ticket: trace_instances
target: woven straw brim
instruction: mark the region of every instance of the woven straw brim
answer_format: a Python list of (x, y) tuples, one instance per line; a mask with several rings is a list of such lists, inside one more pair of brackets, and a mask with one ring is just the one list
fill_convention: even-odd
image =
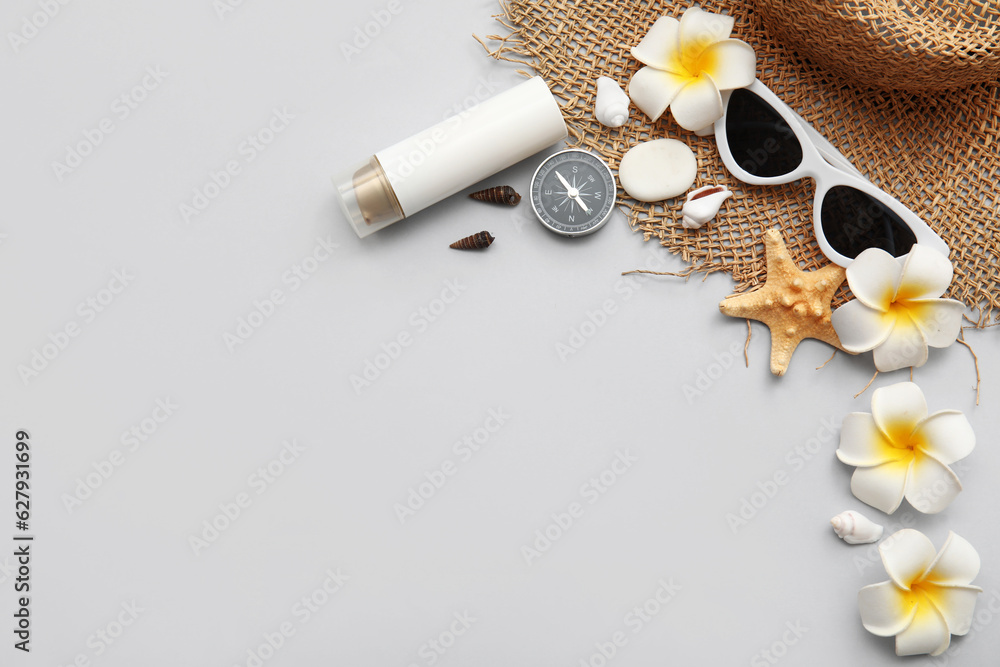
[(757, 9), (774, 36), (814, 63), (846, 77), (857, 85), (889, 89), (933, 92), (995, 81), (1000, 73), (1000, 5), (992, 1), (966, 0), (756, 0)]
[[(944, 94), (884, 91), (858, 86), (849, 76), (813, 64), (775, 38), (751, 0), (702, 1), (704, 10), (736, 16), (734, 34), (757, 50), (758, 78), (838, 147), (873, 183), (890, 193), (921, 216), (950, 245), (957, 276), (948, 294), (972, 307), (976, 324), (985, 325), (1000, 307), (1000, 226), (996, 217), (995, 185), (1000, 171), (1000, 95), (995, 84), (978, 84)], [(696, 154), (699, 169), (695, 187), (723, 183), (735, 193), (714, 221), (699, 230), (685, 230), (680, 223), (681, 199), (650, 205), (619, 195), (632, 227), (680, 256), (697, 272), (727, 271), (735, 278), (738, 292), (762, 284), (764, 273), (762, 234), (765, 229), (779, 225), (799, 266), (814, 269), (826, 264), (813, 235), (813, 181), (776, 186), (752, 186), (733, 179), (722, 165), (713, 137), (700, 138), (676, 125), (668, 111), (656, 124), (633, 107), (631, 119), (622, 128), (605, 128), (592, 117), (597, 78), (605, 74), (625, 86), (640, 66), (629, 52), (661, 14), (679, 16), (686, 6), (580, 0), (572, 4), (540, 0), (515, 0), (501, 4), (504, 12), (497, 17), (507, 34), (490, 36), (484, 44), (494, 58), (519, 63), (543, 77), (559, 99), (570, 130), (570, 143), (598, 152), (617, 170), (622, 154), (640, 142), (668, 136), (686, 142)]]

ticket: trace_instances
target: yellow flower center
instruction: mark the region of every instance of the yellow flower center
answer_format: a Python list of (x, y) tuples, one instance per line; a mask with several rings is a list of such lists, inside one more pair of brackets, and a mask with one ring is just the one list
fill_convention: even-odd
[(913, 600), (913, 604), (929, 609), (931, 607), (941, 610), (947, 608), (947, 590), (936, 584), (930, 583), (920, 579), (913, 582), (910, 587), (912, 592)]
[(681, 64), (690, 78), (698, 78), (704, 71), (716, 71), (719, 66), (718, 57), (707, 48), (712, 43), (695, 43), (684, 43), (681, 47)]
[(895, 454), (893, 458), (899, 465), (908, 465), (911, 461), (916, 468), (922, 465), (926, 456), (925, 454), (926, 444), (924, 437), (918, 432), (914, 432), (914, 423), (910, 420), (893, 420), (882, 425), (884, 429), (888, 442)]
[(898, 326), (914, 326), (915, 316), (920, 316), (920, 306), (912, 304), (912, 302), (897, 300), (890, 303), (886, 315), (889, 318)]
[(894, 420), (888, 422), (883, 425), (888, 441), (894, 448), (915, 451), (920, 449), (922, 445), (921, 440), (914, 433), (913, 422), (904, 420)]

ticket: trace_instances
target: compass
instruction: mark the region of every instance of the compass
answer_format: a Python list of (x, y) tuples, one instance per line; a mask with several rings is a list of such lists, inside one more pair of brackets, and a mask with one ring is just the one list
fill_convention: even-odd
[(616, 183), (610, 168), (600, 157), (589, 151), (580, 149), (569, 149), (554, 154), (545, 159), (535, 172), (531, 182), (530, 196), (532, 207), (543, 225), (552, 231), (565, 236), (580, 236), (592, 233), (604, 225), (609, 218), (616, 201)]

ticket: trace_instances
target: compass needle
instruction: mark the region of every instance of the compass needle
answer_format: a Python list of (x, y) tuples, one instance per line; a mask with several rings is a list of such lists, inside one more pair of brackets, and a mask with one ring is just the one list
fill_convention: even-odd
[(554, 172), (558, 179), (561, 183), (567, 190), (571, 190), (572, 187), (561, 174), (557, 171)]

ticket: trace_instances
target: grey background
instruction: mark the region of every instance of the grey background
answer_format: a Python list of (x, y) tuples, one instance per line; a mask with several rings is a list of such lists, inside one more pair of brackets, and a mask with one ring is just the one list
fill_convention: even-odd
[[(890, 519), (850, 495), (850, 469), (835, 460), (837, 420), (849, 411), (868, 411), (871, 391), (854, 400), (873, 372), (870, 355), (837, 358), (818, 372), (831, 350), (812, 340), (800, 346), (784, 379), (768, 374), (768, 330), (755, 323), (748, 370), (741, 359), (747, 324), (720, 315), (716, 303), (732, 291), (730, 279), (623, 279), (620, 272), (640, 267), (680, 270), (684, 263), (630, 230), (620, 214), (592, 238), (565, 241), (540, 228), (527, 205), (498, 209), (458, 196), (361, 242), (337, 209), (329, 176), (362, 158), (520, 80), (512, 66), (493, 62), (470, 36), (497, 33), (492, 0), (417, 2), (334, 3), (250, 0), (220, 14), (211, 1), (151, 4), (98, 0), (64, 4), (27, 43), (1, 47), (4, 216), (0, 217), (0, 414), (2, 541), (11, 545), (14, 432), (30, 430), (33, 449), (33, 652), (12, 650), (13, 558), (0, 559), (3, 665), (249, 665), (269, 634), (294, 629), (263, 665), (602, 665), (600, 646), (624, 638), (607, 665), (896, 664), (891, 641), (868, 635), (857, 616), (856, 590), (886, 578), (873, 547), (849, 547), (834, 536), (827, 519), (854, 508), (891, 528), (914, 525), (940, 546), (950, 529), (969, 539), (984, 559), (976, 629), (939, 660), (909, 659), (910, 664), (995, 665), (1000, 587), (996, 522), (998, 363), (994, 332), (969, 332), (985, 379), (978, 409), (971, 356), (960, 345), (936, 352), (915, 375), (932, 409), (962, 408), (976, 427), (980, 447), (957, 467), (966, 489), (941, 516), (919, 516), (906, 505)], [(223, 338), (278, 288), (285, 298), (266, 322), (232, 351)], [(52, 166), (106, 117), (115, 128), (61, 181)], [(200, 214), (185, 222), (180, 209), (232, 159), (241, 169)], [(530, 565), (521, 550), (575, 501), (583, 513)], [(405, 523), (393, 508), (450, 460), (455, 472)], [(350, 381), (403, 331), (413, 341), (360, 393)], [(73, 321), (80, 329), (36, 377), (23, 381), (18, 370)], [(269, 123), (275, 108), (295, 117), (251, 163), (239, 146)], [(207, 548), (195, 553), (190, 541), (242, 494), (251, 500)], [(484, 425), (491, 408), (510, 416), (467, 461), (453, 446)], [(284, 275), (315, 250), (318, 238), (338, 246), (296, 290)], [(152, 418), (159, 398), (179, 406), (132, 452), (122, 434)], [(115, 100), (142, 83), (147, 66), (168, 73), (124, 119)], [(42, 10), (37, 1), (16, 0), (0, 12), (5, 35)], [(621, 454), (635, 460), (597, 499), (585, 486)], [(453, 252), (447, 244), (484, 228), (498, 238), (485, 254)], [(611, 312), (574, 355), (559, 351), (607, 301)], [(78, 506), (65, 503), (117, 450), (119, 464)], [(541, 155), (489, 180), (524, 191)], [(344, 52), (376, 12), (391, 18), (359, 53)], [(110, 645), (99, 638), (132, 602), (142, 610)], [(763, 505), (736, 531), (727, 520), (746, 501)], [(119, 295), (102, 291), (122, 268), (133, 277)], [(330, 570), (350, 578), (332, 595), (321, 590)], [(292, 438), (302, 451), (287, 465), (272, 464)], [(667, 604), (649, 603), (664, 582), (680, 588)], [(451, 280), (461, 295), (440, 312), (438, 299)], [(261, 490), (257, 469), (270, 464), (282, 472)], [(657, 611), (637, 630), (633, 608), (647, 604)], [(92, 320), (83, 302), (112, 298)], [(901, 372), (877, 378), (876, 387), (908, 378)], [(441, 313), (422, 330), (422, 306)], [(305, 617), (302, 597), (324, 601)], [(451, 645), (435, 654), (431, 640)]]

